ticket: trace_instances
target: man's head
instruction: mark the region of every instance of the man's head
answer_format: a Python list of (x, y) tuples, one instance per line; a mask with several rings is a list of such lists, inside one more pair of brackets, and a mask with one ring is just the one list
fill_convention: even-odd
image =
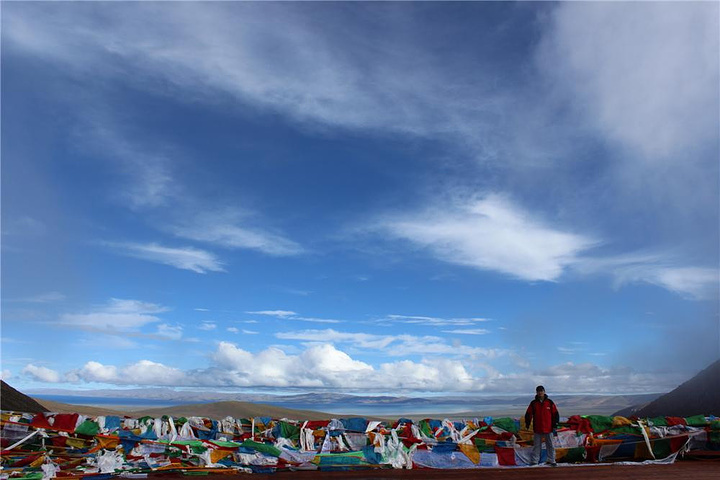
[(536, 395), (540, 397), (544, 397), (545, 395), (545, 390), (543, 386), (541, 385), (540, 385), (536, 387)]

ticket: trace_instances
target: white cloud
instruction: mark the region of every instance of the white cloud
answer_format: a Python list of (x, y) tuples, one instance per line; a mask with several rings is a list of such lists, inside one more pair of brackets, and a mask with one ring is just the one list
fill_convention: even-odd
[[(513, 96), (499, 90), (492, 75), (480, 75), (469, 66), (458, 81), (456, 69), (432, 68), (445, 63), (444, 54), (417, 45), (414, 35), (396, 37), (392, 49), (366, 34), (362, 22), (352, 21), (337, 9), (335, 18), (323, 20), (310, 11), (272, 4), (197, 4), (185, 3), (171, 8), (167, 5), (136, 4), (122, 9), (100, 9), (87, 13), (74, 9), (51, 8), (42, 10), (29, 7), (9, 15), (5, 29), (8, 43), (28, 55), (34, 55), (60, 62), (66, 70), (82, 75), (110, 76), (168, 93), (192, 91), (193, 101), (215, 100), (218, 94), (263, 110), (276, 111), (297, 122), (312, 127), (320, 125), (417, 135), (461, 137), (462, 144), (473, 144), (479, 148), (492, 141), (493, 136), (480, 134), (515, 101)], [(386, 15), (367, 10), (370, 20), (386, 27), (423, 31), (412, 15)], [(268, 25), (267, 18), (276, 18), (278, 28)], [(330, 23), (343, 28), (324, 28)]]
[(665, 267), (650, 266), (643, 268), (626, 270), (622, 272), (618, 280), (621, 283), (642, 281), (656, 285), (679, 294), (685, 297), (699, 300), (717, 298), (720, 282), (720, 270), (712, 268), (692, 267)]
[(3, 228), (1, 234), (4, 236), (39, 236), (44, 235), (47, 231), (47, 225), (43, 222), (35, 218), (25, 215), (24, 215), (4, 222)]
[(214, 330), (218, 327), (215, 323), (209, 322), (203, 322), (202, 324), (198, 326), (198, 329), (208, 331)]
[(104, 365), (96, 361), (90, 361), (78, 370), (68, 372), (66, 377), (73, 381), (96, 382), (123, 385), (169, 385), (174, 386), (188, 384), (186, 374), (178, 369), (147, 360), (142, 360), (121, 368), (111, 365)]
[(156, 335), (167, 338), (173, 340), (180, 340), (183, 335), (183, 327), (180, 325), (172, 325), (163, 323), (157, 326)]
[(446, 318), (423, 316), (412, 316), (392, 314), (380, 320), (384, 322), (389, 320), (398, 323), (417, 324), (429, 326), (467, 326), (479, 323), (491, 321), (490, 319), (478, 317), (458, 318)]
[(161, 207), (167, 205), (173, 197), (177, 196), (179, 188), (171, 172), (170, 165), (172, 152), (159, 150), (152, 146), (139, 144), (135, 141), (129, 141), (117, 124), (107, 115), (99, 115), (98, 110), (94, 110), (84, 121), (93, 120), (85, 125), (78, 140), (103, 155), (114, 157), (117, 161), (117, 166), (129, 180), (126, 186), (120, 192), (121, 197), (119, 201), (133, 209)]
[(613, 276), (615, 286), (619, 288), (626, 284), (641, 283), (652, 284), (676, 293), (688, 299), (703, 300), (717, 298), (720, 285), (720, 269), (708, 267), (689, 266), (683, 265), (681, 260), (671, 253), (661, 253), (640, 253), (612, 256), (601, 258), (587, 258), (577, 263), (574, 268), (584, 274), (606, 273)]
[(94, 329), (119, 332), (121, 331), (136, 330), (150, 323), (157, 322), (161, 319), (154, 316), (141, 314), (127, 313), (96, 312), (84, 314), (63, 314), (60, 318), (60, 323), (67, 326), (86, 327)]
[(321, 323), (332, 324), (343, 323), (343, 320), (331, 319), (326, 319), (322, 318), (310, 317), (296, 316), (298, 317), (288, 317), (294, 320), (309, 322), (314, 323)]
[(426, 249), (438, 258), (451, 263), (504, 273), (521, 279), (553, 281), (558, 279), (569, 266), (574, 263), (582, 252), (598, 243), (590, 238), (552, 228), (515, 205), (505, 196), (492, 194), (480, 199), (467, 200), (444, 208), (431, 209), (421, 213), (390, 216), (379, 222), (373, 228)]
[(4, 380), (5, 381), (9, 380), (13, 375), (11, 371), (8, 369), (2, 369), (4, 370), (0, 371), (0, 379)]
[(459, 362), (445, 359), (430, 360), (419, 363), (406, 360), (398, 362), (381, 364), (377, 369), (366, 363), (355, 360), (346, 353), (328, 344), (313, 345), (296, 356), (288, 355), (280, 349), (272, 348), (253, 354), (226, 342), (221, 342), (212, 359), (224, 370), (214, 372), (222, 382), (240, 386), (273, 386), (328, 387), (358, 389), (366, 391), (396, 389), (439, 391), (461, 391), (470, 390), (478, 384)]
[(88, 382), (116, 382), (119, 378), (116, 366), (107, 366), (95, 361), (88, 361), (77, 373), (78, 376)]
[(717, 139), (718, 73), (718, 9), (715, 3), (641, 2), (634, 3), (614, 2), (564, 2), (555, 7), (549, 33), (545, 37), (540, 51), (539, 64), (552, 79), (561, 95), (567, 95), (575, 107), (583, 110), (584, 118), (608, 138), (641, 153), (652, 162), (694, 162), (693, 155), (686, 155), (687, 151)]
[(377, 350), (388, 356), (404, 356), (415, 355), (430, 356), (441, 355), (464, 356), (488, 358), (494, 358), (505, 353), (501, 350), (467, 346), (447, 343), (444, 339), (434, 336), (390, 335), (383, 335), (363, 333), (343, 332), (332, 329), (308, 330), (290, 332), (279, 332), (274, 335), (280, 339), (301, 341), (311, 343), (333, 343), (346, 344), (359, 351)]
[(441, 332), (445, 333), (449, 333), (467, 335), (484, 335), (490, 333), (490, 331), (486, 329), (474, 328), (476, 329), (464, 329), (444, 330)]
[(21, 298), (11, 299), (3, 299), (4, 302), (33, 303), (47, 303), (58, 302), (66, 299), (66, 296), (64, 294), (57, 292), (48, 292), (44, 293)]
[(242, 329), (242, 333), (244, 334), (251, 335), (255, 335), (260, 333), (258, 331), (254, 331), (245, 329)]
[(126, 378), (128, 383), (152, 385), (177, 385), (185, 383), (185, 373), (178, 369), (147, 360), (142, 360), (134, 364), (128, 366), (123, 369), (123, 377)]
[(104, 307), (104, 311), (123, 313), (155, 314), (166, 312), (170, 310), (168, 307), (148, 302), (138, 301), (140, 300), (111, 298), (107, 305)]
[(28, 364), (22, 369), (22, 374), (28, 375), (34, 379), (42, 382), (55, 383), (60, 382), (60, 374), (56, 371), (43, 366), (39, 366), (32, 364)]
[(238, 328), (234, 327), (229, 327), (226, 330), (229, 332), (238, 334), (241, 331)]
[(247, 249), (256, 250), (269, 255), (280, 256), (290, 256), (304, 253), (304, 249), (297, 243), (280, 235), (272, 233), (260, 228), (241, 225), (250, 222), (246, 214), (231, 210), (226, 210), (221, 213), (206, 213), (198, 214), (171, 227), (170, 231), (176, 236), (196, 241), (204, 242), (231, 249)]
[[(162, 321), (157, 315), (169, 311), (169, 308), (158, 304), (131, 299), (125, 299), (111, 298), (107, 304), (95, 307), (90, 312), (78, 313), (66, 313), (61, 315), (58, 321), (59, 325), (107, 334), (120, 337), (113, 342), (115, 346), (121, 348), (132, 348), (137, 345), (122, 336), (127, 334), (140, 335), (141, 328)], [(159, 324), (155, 335), (166, 338), (179, 339), (182, 334), (182, 327), (165, 324)]]
[(194, 308), (195, 311), (204, 312), (209, 312), (210, 310), (206, 308)]
[(280, 318), (284, 318), (293, 317), (297, 315), (297, 313), (293, 311), (281, 310), (265, 310), (261, 311), (248, 311), (244, 313), (258, 315), (271, 316)]
[[(689, 378), (686, 372), (639, 372), (627, 367), (606, 368), (590, 363), (564, 363), (533, 371), (526, 360), (512, 353), (515, 369), (501, 373), (495, 366), (483, 361), (437, 357), (422, 358), (419, 362), (406, 359), (372, 365), (354, 358), (349, 354), (328, 343), (313, 344), (292, 354), (288, 353), (288, 348), (270, 347), (258, 352), (251, 352), (223, 340), (210, 355), (211, 365), (206, 368), (183, 371), (160, 363), (144, 360), (122, 367), (91, 361), (79, 369), (65, 373), (66, 380), (76, 382), (97, 382), (122, 385), (221, 386), (281, 388), (285, 387), (349, 389), (366, 392), (383, 391), (516, 393), (534, 391), (535, 385), (542, 384), (552, 393), (644, 393), (670, 390)], [(59, 373), (29, 364), (24, 371), (43, 381), (57, 382), (60, 378)]]
[(103, 245), (107, 246), (117, 253), (128, 256), (157, 263), (168, 265), (181, 269), (203, 274), (209, 271), (216, 272), (225, 272), (223, 265), (213, 253), (192, 247), (186, 247), (180, 248), (163, 246), (155, 243), (142, 244), (140, 243), (124, 243), (104, 242)]
[(161, 321), (158, 317), (150, 314), (166, 312), (167, 308), (159, 305), (135, 300), (113, 299), (105, 305), (90, 313), (68, 313), (61, 315), (59, 322), (64, 325), (87, 329), (118, 333), (119, 332), (135, 331), (148, 324)]

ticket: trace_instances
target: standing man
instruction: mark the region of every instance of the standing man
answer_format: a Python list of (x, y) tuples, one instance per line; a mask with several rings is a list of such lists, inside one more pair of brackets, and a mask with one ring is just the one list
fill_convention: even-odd
[(536, 394), (535, 398), (528, 407), (525, 416), (525, 425), (528, 430), (532, 420), (534, 435), (534, 443), (531, 461), (531, 465), (537, 465), (540, 458), (543, 439), (545, 442), (547, 453), (547, 463), (552, 466), (556, 466), (555, 453), (551, 435), (556, 435), (556, 429), (559, 422), (559, 412), (553, 401), (549, 399), (546, 395), (543, 385), (536, 387)]

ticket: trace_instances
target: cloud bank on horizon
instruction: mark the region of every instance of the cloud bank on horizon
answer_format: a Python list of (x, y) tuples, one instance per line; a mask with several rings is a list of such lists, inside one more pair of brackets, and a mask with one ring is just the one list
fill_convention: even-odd
[(543, 383), (556, 392), (657, 392), (670, 390), (720, 355), (720, 186), (719, 5), (710, 3), (526, 3), (461, 4), (207, 3), (12, 3), (3, 5), (2, 322), (2, 377), (21, 387), (171, 386), (238, 389), (517, 393)]

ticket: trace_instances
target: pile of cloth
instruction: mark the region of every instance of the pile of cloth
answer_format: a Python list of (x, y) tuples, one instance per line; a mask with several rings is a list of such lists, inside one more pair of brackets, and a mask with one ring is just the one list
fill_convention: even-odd
[[(88, 417), (80, 414), (46, 413), (33, 414), (3, 411), (1, 415), (1, 460), (0, 479), (44, 479), (68, 477), (92, 477), (96, 480), (107, 477), (142, 478), (153, 472), (181, 472), (186, 474), (225, 473), (269, 473), (281, 470), (338, 470), (392, 468), (423, 468), (462, 469), (530, 465), (533, 431), (522, 429), (519, 419), (486, 417), (457, 421), (428, 419), (417, 421), (401, 418), (393, 422), (372, 421), (358, 417), (317, 421), (307, 421), (264, 417), (211, 419), (198, 417), (149, 417), (135, 418), (111, 416)], [(720, 418), (700, 415), (688, 418), (664, 417), (645, 419), (588, 415), (565, 418), (553, 440), (558, 463), (573, 464), (625, 461), (667, 463), (674, 462), (678, 455), (689, 450), (720, 450)]]

